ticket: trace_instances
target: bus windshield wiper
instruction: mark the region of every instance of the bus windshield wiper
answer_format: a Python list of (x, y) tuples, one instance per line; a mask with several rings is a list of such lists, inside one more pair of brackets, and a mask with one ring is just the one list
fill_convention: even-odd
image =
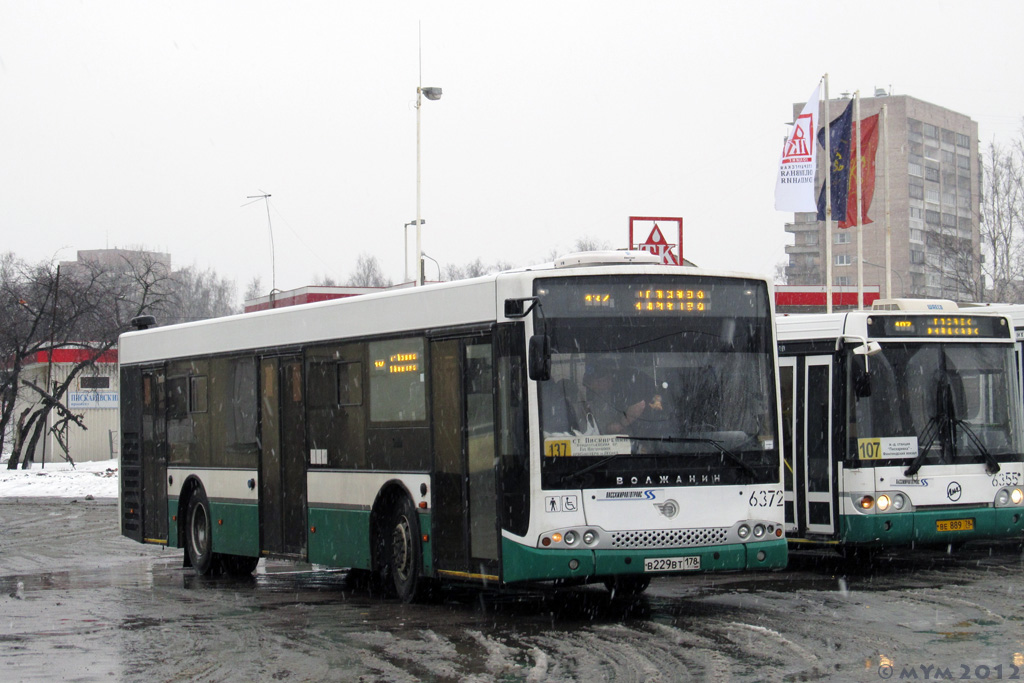
[(919, 438), (919, 454), (905, 471), (904, 476), (910, 477), (917, 474), (924, 462), (936, 438), (941, 437), (944, 449), (948, 447), (950, 453), (955, 460), (957, 453), (957, 429), (960, 428), (986, 461), (986, 469), (990, 475), (1000, 471), (1000, 464), (975, 434), (966, 420), (956, 418), (951, 389), (947, 383), (941, 383), (938, 388), (938, 395), (936, 403), (940, 411), (930, 418)]
[(728, 449), (720, 441), (707, 437), (633, 437), (632, 441), (651, 442), (674, 443), (705, 443), (713, 446), (727, 459), (737, 466), (750, 477), (756, 478), (756, 473), (754, 469), (739, 456)]

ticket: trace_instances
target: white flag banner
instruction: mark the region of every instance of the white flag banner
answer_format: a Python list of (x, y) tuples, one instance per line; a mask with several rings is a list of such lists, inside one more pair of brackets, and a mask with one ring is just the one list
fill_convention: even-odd
[(816, 161), (816, 147), (814, 135), (819, 104), (820, 83), (805, 105), (800, 115), (794, 123), (784, 145), (780, 161), (775, 194), (775, 209), (781, 211), (804, 212), (817, 211), (817, 204), (814, 191)]

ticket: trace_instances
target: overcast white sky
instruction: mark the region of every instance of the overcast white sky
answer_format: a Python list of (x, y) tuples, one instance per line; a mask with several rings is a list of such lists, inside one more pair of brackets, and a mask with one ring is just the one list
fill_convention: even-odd
[(442, 264), (504, 260), (520, 266), (541, 261), (583, 236), (626, 247), (629, 215), (684, 217), (684, 255), (701, 266), (771, 273), (784, 256), (786, 214), (773, 211), (774, 173), (793, 103), (804, 100), (827, 71), (832, 95), (857, 89), (868, 97), (877, 85), (948, 107), (978, 120), (982, 144), (1014, 137), (1024, 114), (1024, 54), (1019, 41), (1024, 2), (551, 2), (153, 2), (0, 0), (0, 247), (30, 260), (73, 258), (76, 249), (141, 246), (171, 253), (176, 266), (195, 264), (236, 280), (240, 294), (255, 274), (271, 287), (270, 237), (263, 203), (245, 206), (246, 196), (269, 192), (279, 290), (303, 286), (319, 273), (346, 280), (360, 253), (375, 254), (394, 281), (403, 279), (403, 224), (415, 218), (417, 27), (422, 24), (422, 85), (443, 87), (444, 97), (422, 109), (422, 203), (424, 251)]

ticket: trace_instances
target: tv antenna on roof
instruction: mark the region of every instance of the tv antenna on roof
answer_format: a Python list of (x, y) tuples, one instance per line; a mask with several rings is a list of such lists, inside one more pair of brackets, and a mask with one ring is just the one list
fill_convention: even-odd
[[(256, 201), (262, 199), (265, 203), (268, 220), (268, 230), (270, 238), (272, 266), (272, 282), (271, 295), (276, 291), (276, 272), (275, 251), (271, 219), (269, 208), (269, 199), (272, 195), (261, 190), (258, 191), (263, 194), (248, 196), (246, 198)], [(246, 206), (255, 202), (249, 202), (242, 206)]]

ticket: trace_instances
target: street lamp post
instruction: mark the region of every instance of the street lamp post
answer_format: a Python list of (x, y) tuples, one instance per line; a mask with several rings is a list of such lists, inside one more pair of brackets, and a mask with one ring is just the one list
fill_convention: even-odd
[[(404, 249), (405, 247), (404, 256), (404, 282), (409, 282), (408, 271), (408, 227), (412, 225), (417, 225), (417, 221), (413, 220), (404, 224)], [(419, 221), (420, 224), (425, 224), (425, 219)]]
[(423, 95), (429, 100), (435, 101), (441, 99), (442, 89), (438, 87), (427, 87), (417, 86), (416, 116), (416, 142), (417, 146), (416, 157), (416, 169), (417, 173), (416, 188), (416, 236), (417, 272), (416, 285), (421, 287), (423, 283), (421, 262), (422, 256), (421, 226), (423, 222), (421, 218), (421, 162), (420, 141), (421, 135), (420, 114)]

